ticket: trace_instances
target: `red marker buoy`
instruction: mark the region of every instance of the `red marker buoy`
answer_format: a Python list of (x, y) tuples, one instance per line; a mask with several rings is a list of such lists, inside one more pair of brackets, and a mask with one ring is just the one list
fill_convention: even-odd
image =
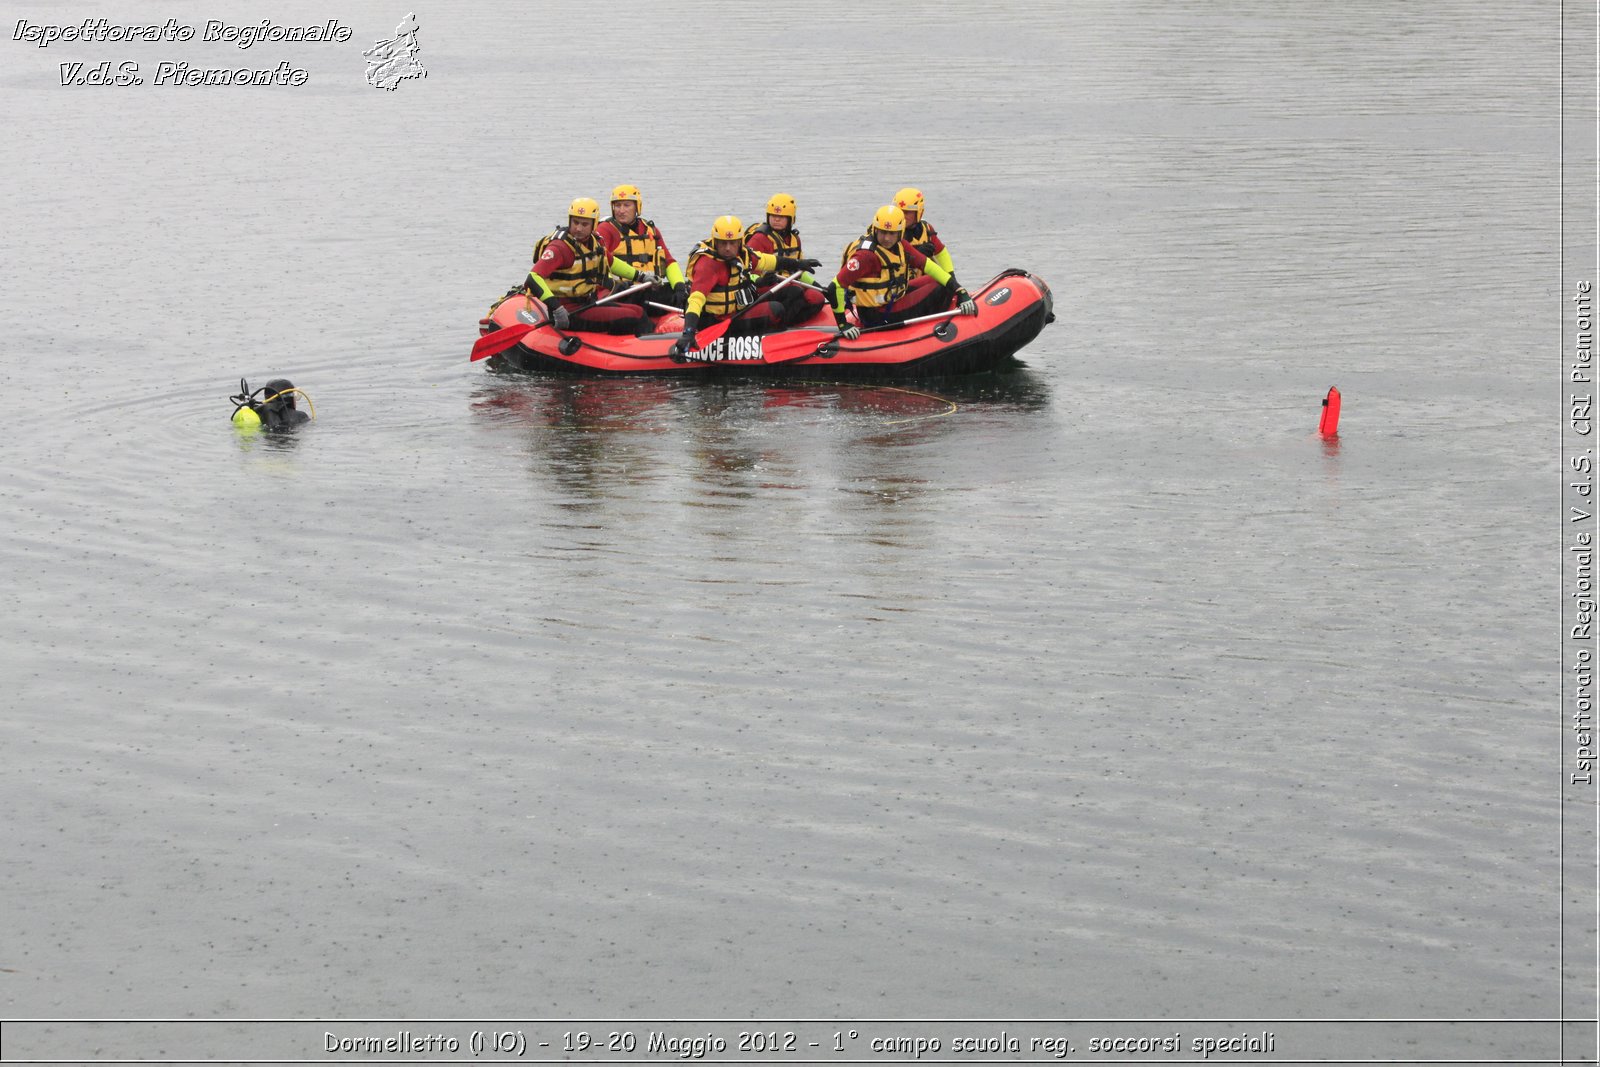
[(1341, 405), (1341, 395), (1337, 387), (1331, 387), (1321, 404), (1323, 408), (1319, 425), (1319, 433), (1323, 436), (1335, 436), (1337, 432)]

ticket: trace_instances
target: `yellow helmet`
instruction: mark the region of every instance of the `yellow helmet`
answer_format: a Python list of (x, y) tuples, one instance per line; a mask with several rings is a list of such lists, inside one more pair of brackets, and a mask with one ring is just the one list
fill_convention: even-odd
[(598, 222), (600, 217), (598, 202), (592, 198), (580, 197), (571, 202), (568, 213), (569, 217), (586, 218)]
[(874, 217), (871, 228), (888, 232), (903, 233), (906, 225), (905, 212), (899, 207), (891, 204), (880, 207)]
[(796, 202), (792, 196), (784, 193), (777, 193), (766, 204), (766, 214), (773, 215), (787, 216), (792, 222), (796, 217)]
[(922, 192), (915, 188), (908, 187), (900, 189), (894, 196), (893, 204), (906, 212), (914, 211), (920, 214), (924, 209), (924, 197)]
[(636, 207), (636, 212), (642, 213), (642, 197), (638, 188), (631, 184), (620, 184), (613, 189), (611, 195), (611, 201), (632, 201)]
[(711, 240), (743, 240), (744, 234), (744, 226), (741, 220), (731, 214), (718, 217), (714, 222), (711, 233)]

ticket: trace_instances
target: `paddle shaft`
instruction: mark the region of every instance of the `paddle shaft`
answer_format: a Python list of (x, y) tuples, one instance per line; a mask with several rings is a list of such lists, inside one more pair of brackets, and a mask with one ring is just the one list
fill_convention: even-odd
[[(915, 324), (953, 317), (962, 314), (958, 308), (902, 321), (861, 329), (861, 334), (865, 334), (878, 331), (898, 328)], [(833, 335), (837, 337), (843, 335), (837, 332)]]
[(769, 297), (777, 291), (794, 282), (799, 281), (799, 273), (785, 276), (765, 293), (760, 295), (757, 299), (726, 320), (731, 321), (753, 308), (759, 301), (761, 297)]
[(652, 286), (651, 282), (640, 282), (627, 289), (619, 291), (603, 299), (573, 310), (581, 311), (591, 307), (599, 307), (643, 289)]
[(890, 323), (861, 330), (863, 334), (876, 331), (901, 327), (924, 322), (953, 317), (961, 314), (960, 309), (951, 309), (946, 311), (913, 318), (896, 323)]

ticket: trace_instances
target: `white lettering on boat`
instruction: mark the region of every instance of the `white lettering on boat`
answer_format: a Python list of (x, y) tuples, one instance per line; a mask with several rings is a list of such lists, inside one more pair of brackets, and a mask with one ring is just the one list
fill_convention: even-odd
[(746, 336), (744, 337), (723, 337), (711, 342), (704, 347), (685, 354), (685, 358), (692, 361), (711, 362), (760, 362), (763, 358), (761, 336)]

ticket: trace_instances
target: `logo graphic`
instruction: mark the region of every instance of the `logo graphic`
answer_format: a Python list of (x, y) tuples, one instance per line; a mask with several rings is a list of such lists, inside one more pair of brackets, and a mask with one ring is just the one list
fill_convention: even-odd
[(427, 72), (416, 57), (418, 28), (415, 13), (409, 13), (396, 28), (394, 39), (381, 40), (362, 54), (368, 59), (366, 81), (374, 87), (393, 91), (401, 81), (413, 78), (426, 78)]
[(1008, 299), (1011, 294), (1010, 287), (1003, 287), (986, 297), (986, 303), (992, 306), (1002, 303)]

